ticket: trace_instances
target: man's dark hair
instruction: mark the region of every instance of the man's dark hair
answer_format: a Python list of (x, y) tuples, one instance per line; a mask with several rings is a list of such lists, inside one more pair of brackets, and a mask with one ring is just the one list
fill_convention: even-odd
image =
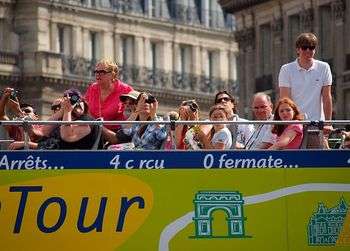
[(33, 109), (33, 112), (36, 116), (37, 114), (36, 110), (32, 104), (26, 103), (21, 103), (20, 106), (21, 110), (25, 108), (30, 107)]
[(218, 96), (222, 95), (223, 94), (227, 94), (225, 95), (229, 96), (230, 99), (233, 104), (233, 111), (236, 115), (237, 113), (237, 102), (235, 98), (229, 93), (225, 90), (221, 91), (219, 91), (215, 96), (214, 103), (217, 104), (218, 100)]
[(311, 33), (302, 33), (297, 37), (295, 45), (297, 49), (298, 48), (301, 48), (303, 46), (315, 46), (315, 48), (318, 44), (318, 40), (315, 34)]

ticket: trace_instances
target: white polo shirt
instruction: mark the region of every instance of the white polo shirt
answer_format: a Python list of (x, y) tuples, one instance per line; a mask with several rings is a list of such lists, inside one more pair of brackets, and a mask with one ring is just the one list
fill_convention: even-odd
[(332, 74), (328, 63), (313, 59), (313, 65), (307, 70), (303, 68), (299, 65), (297, 59), (293, 62), (283, 65), (280, 70), (279, 77), (279, 87), (288, 87), (291, 91), (291, 98), (298, 106), (301, 111), (302, 112), (307, 115), (307, 119), (312, 120), (324, 120), (324, 116), (322, 98), (321, 93), (323, 86), (332, 85)]
[[(246, 144), (245, 149), (255, 150), (262, 149), (263, 142), (264, 143), (274, 144), (276, 141), (277, 135), (272, 133), (272, 129), (273, 125), (267, 124), (263, 124), (265, 125), (257, 125), (255, 130), (248, 140)], [(273, 118), (270, 119), (273, 120)]]

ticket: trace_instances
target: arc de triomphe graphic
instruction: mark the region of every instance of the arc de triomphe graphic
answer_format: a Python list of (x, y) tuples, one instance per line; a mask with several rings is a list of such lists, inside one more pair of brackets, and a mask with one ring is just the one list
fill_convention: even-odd
[(193, 219), (195, 223), (195, 237), (200, 238), (214, 238), (219, 236), (213, 236), (212, 229), (212, 219), (213, 221), (212, 213), (217, 210), (223, 210), (226, 214), (226, 218), (228, 229), (227, 236), (220, 236), (221, 237), (231, 238), (240, 237), (244, 237), (245, 235), (244, 223), (245, 219), (243, 211), (243, 206), (244, 202), (242, 198), (242, 194), (236, 191), (232, 192), (224, 191), (200, 191), (196, 193), (194, 200), (195, 208), (195, 215)]

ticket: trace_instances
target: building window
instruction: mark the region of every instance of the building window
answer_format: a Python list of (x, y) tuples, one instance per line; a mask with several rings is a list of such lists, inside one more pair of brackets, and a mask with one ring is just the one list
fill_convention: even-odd
[(320, 6), (319, 12), (320, 16), (320, 44), (319, 42), (320, 48), (320, 55), (323, 60), (330, 60), (332, 57), (332, 42), (331, 44), (332, 36), (332, 18), (331, 7), (330, 5), (326, 5), (324, 6)]
[(234, 53), (230, 53), (229, 56), (229, 79), (235, 81), (237, 80), (237, 59), (235, 54)]
[(195, 4), (198, 18), (199, 22), (202, 23), (202, 0), (195, 0)]
[(191, 72), (191, 66), (192, 56), (191, 58), (192, 52), (192, 48), (191, 46), (182, 44), (179, 48), (179, 54), (177, 70), (181, 75), (184, 75)]
[(213, 70), (214, 64), (214, 52), (212, 51), (208, 51), (207, 54), (207, 60), (205, 70), (205, 74), (206, 78), (212, 79), (214, 75), (214, 68)]
[(134, 50), (134, 38), (131, 36), (123, 36), (121, 39), (121, 58), (122, 62), (121, 62), (123, 66), (132, 65), (134, 62), (133, 58)]
[(212, 0), (208, 0), (208, 13), (209, 27), (214, 27), (215, 25), (215, 14), (213, 8), (213, 4)]
[(57, 24), (57, 38), (56, 42), (57, 44), (57, 48), (56, 53), (57, 51), (60, 53), (65, 55), (69, 55), (71, 54), (71, 50), (72, 40), (71, 42), (72, 36), (72, 27), (68, 25), (62, 24)]
[(267, 75), (271, 74), (271, 56), (270, 58), (271, 52), (271, 28), (269, 24), (265, 24), (260, 26), (260, 46), (259, 50), (260, 66), (260, 75)]
[(151, 0), (151, 15), (152, 17), (156, 17), (158, 16), (157, 9), (158, 5), (157, 7), (157, 0)]
[(64, 27), (60, 26), (58, 26), (58, 37), (59, 49), (59, 53), (65, 54), (64, 53), (64, 46), (65, 48), (64, 39)]
[(90, 32), (90, 39), (91, 43), (90, 52), (90, 57), (92, 60), (96, 60), (97, 58), (97, 33), (95, 32)]
[(288, 25), (288, 57), (290, 61), (295, 58), (296, 54), (295, 46), (295, 42), (297, 37), (300, 33), (300, 16), (298, 15), (291, 15), (293, 16), (289, 16)]
[(155, 42), (151, 42), (150, 46), (151, 48), (151, 56), (150, 54), (151, 58), (150, 57), (152, 72), (155, 73), (157, 69), (157, 44)]

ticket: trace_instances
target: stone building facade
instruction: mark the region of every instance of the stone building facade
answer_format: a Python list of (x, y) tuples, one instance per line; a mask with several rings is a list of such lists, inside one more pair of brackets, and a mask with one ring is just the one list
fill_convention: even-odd
[(182, 100), (196, 98), (204, 112), (213, 103), (213, 95), (217, 90), (226, 89), (234, 92), (237, 86), (236, 65), (237, 46), (233, 39), (234, 20), (232, 15), (224, 13), (216, 0), (60, 0), (0, 0), (0, 88), (10, 85), (19, 90), (23, 100), (34, 104), (44, 116), (51, 112), (48, 108), (51, 101), (62, 94), (62, 90), (73, 86), (83, 91), (94, 78), (93, 72), (96, 61), (103, 58), (107, 58), (117, 61), (122, 68), (121, 79), (130, 84), (136, 89), (152, 92), (159, 100), (161, 113), (175, 109)]
[(252, 95), (257, 91), (265, 91), (275, 97), (278, 90), (278, 75), (281, 65), (296, 59), (295, 44), (295, 38), (302, 32), (314, 32), (319, 39), (320, 44), (316, 51), (316, 57), (329, 63), (331, 67), (333, 78), (334, 118), (339, 119), (350, 119), (350, 0), (254, 0), (250, 1), (240, 0), (218, 0), (224, 10), (235, 15), (236, 23), (235, 39), (239, 46), (238, 67), (238, 78), (240, 85), (239, 92), (242, 107), (248, 107)]

